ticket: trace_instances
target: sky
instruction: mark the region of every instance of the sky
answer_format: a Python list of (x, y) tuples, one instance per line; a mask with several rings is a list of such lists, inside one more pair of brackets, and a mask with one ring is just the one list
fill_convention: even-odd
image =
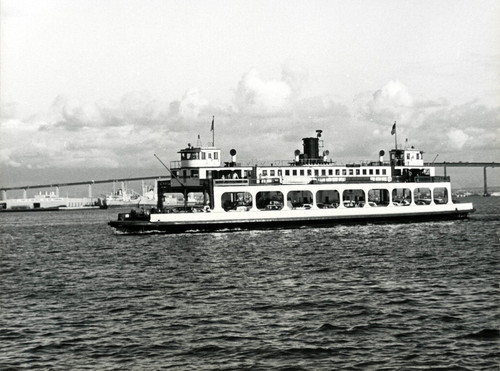
[[(316, 129), (322, 129), (325, 148), (338, 163), (378, 159), (378, 151), (393, 149), (395, 139), (390, 130), (396, 120), (398, 144), (410, 144), (425, 152), (426, 160), (449, 161), (500, 161), (500, 2), (496, 0), (371, 0), (33, 0), (0, 0), (0, 186), (8, 186), (161, 174), (166, 172), (153, 155), (157, 154), (165, 163), (179, 159), (177, 151), (189, 143), (207, 145), (212, 140), (210, 125), (215, 115), (215, 142), (228, 160), (230, 148), (236, 148), (241, 163), (292, 159), (294, 150), (302, 148), (301, 138), (315, 135)], [(481, 175), (463, 171), (457, 175), (459, 184), (482, 186)], [(499, 170), (489, 170), (489, 184), (500, 184)]]

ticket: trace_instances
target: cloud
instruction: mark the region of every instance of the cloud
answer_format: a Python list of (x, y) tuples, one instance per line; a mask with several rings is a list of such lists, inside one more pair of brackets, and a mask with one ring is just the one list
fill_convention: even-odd
[(235, 103), (240, 112), (247, 115), (259, 117), (265, 117), (280, 116), (289, 113), (291, 108), (292, 87), (286, 81), (274, 80), (270, 80), (266, 81), (261, 78), (255, 68), (246, 73), (240, 81), (237, 88), (235, 98)]
[(362, 117), (378, 124), (386, 124), (395, 121), (410, 121), (410, 120), (414, 113), (414, 99), (405, 85), (398, 80), (391, 80), (381, 88), (377, 90), (372, 94), (371, 99), (363, 106)]
[(469, 140), (470, 136), (466, 134), (463, 130), (453, 128), (447, 132), (448, 143), (449, 147), (453, 149), (458, 150), (462, 149), (467, 141)]
[(189, 143), (195, 143), (199, 134), (203, 145), (211, 142), (210, 123), (215, 115), (216, 144), (222, 148), (224, 155), (231, 148), (237, 148), (239, 159), (281, 160), (292, 159), (295, 148), (301, 148), (301, 138), (315, 135), (315, 129), (322, 129), (325, 149), (329, 149), (333, 159), (341, 162), (376, 158), (380, 149), (388, 150), (394, 145), (390, 130), (394, 121), (398, 121), (398, 138), (401, 145), (408, 138), (409, 144), (430, 153), (440, 153), (440, 158), (450, 161), (459, 159), (466, 150), (477, 161), (492, 161), (498, 157), (500, 145), (500, 107), (487, 107), (475, 101), (460, 105), (453, 105), (445, 100), (428, 97), (417, 100), (402, 82), (394, 79), (366, 94), (359, 95), (351, 105), (339, 101), (329, 94), (310, 96), (304, 96), (308, 72), (292, 64), (285, 64), (278, 78), (265, 79), (254, 69), (243, 75), (236, 87), (233, 99), (226, 103), (215, 103), (199, 89), (188, 89), (179, 99), (169, 102), (154, 98), (143, 92), (128, 93), (116, 100), (89, 102), (82, 102), (62, 96), (57, 97), (47, 113), (24, 119), (16, 118), (14, 106), (0, 120), (0, 165), (16, 168), (36, 169), (43, 168), (77, 169), (82, 168), (123, 168), (154, 166), (153, 154), (158, 152), (164, 159), (177, 160), (177, 150)]

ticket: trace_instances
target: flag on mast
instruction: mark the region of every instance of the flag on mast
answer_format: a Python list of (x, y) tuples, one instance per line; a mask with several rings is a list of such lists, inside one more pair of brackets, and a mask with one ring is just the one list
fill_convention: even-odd
[(214, 121), (215, 117), (214, 115), (212, 121), (211, 125), (212, 139), (212, 146), (215, 147), (215, 138)]
[(396, 132), (396, 121), (395, 121), (392, 127), (391, 134), (392, 135), (394, 135)]

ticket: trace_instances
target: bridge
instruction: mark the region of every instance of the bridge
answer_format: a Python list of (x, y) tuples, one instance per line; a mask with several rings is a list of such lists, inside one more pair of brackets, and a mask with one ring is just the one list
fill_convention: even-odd
[[(88, 197), (92, 199), (92, 185), (97, 184), (120, 182), (139, 181), (166, 178), (166, 175), (156, 175), (152, 176), (147, 176), (132, 178), (124, 178), (100, 180), (94, 180), (75, 182), (56, 183), (46, 184), (30, 185), (11, 187), (0, 187), (0, 200), (4, 200), (7, 199), (7, 191), (14, 190), (23, 190), (23, 198), (27, 198), (27, 191), (30, 189), (37, 189), (56, 188), (56, 195), (59, 196), (59, 188), (62, 187), (75, 186), (88, 185)], [(489, 167), (493, 168), (500, 167), (500, 162), (433, 162), (429, 163), (425, 163), (424, 166), (439, 167), (444, 167), (444, 176), (447, 176), (447, 167), (479, 167), (483, 169), (484, 194), (488, 194), (487, 185), (487, 168)]]
[(442, 167), (444, 168), (444, 176), (447, 176), (447, 167), (483, 167), (483, 176), (484, 194), (486, 195), (488, 194), (487, 183), (487, 168), (489, 167), (493, 168), (500, 167), (500, 163), (496, 162), (464, 162), (458, 161), (460, 162), (439, 162), (425, 163), (425, 166)]

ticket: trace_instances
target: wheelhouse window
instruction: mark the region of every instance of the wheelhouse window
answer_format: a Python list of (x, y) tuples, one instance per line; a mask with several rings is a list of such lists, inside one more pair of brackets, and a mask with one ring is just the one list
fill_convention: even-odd
[(218, 152), (214, 152), (214, 159), (217, 160), (218, 158)]

